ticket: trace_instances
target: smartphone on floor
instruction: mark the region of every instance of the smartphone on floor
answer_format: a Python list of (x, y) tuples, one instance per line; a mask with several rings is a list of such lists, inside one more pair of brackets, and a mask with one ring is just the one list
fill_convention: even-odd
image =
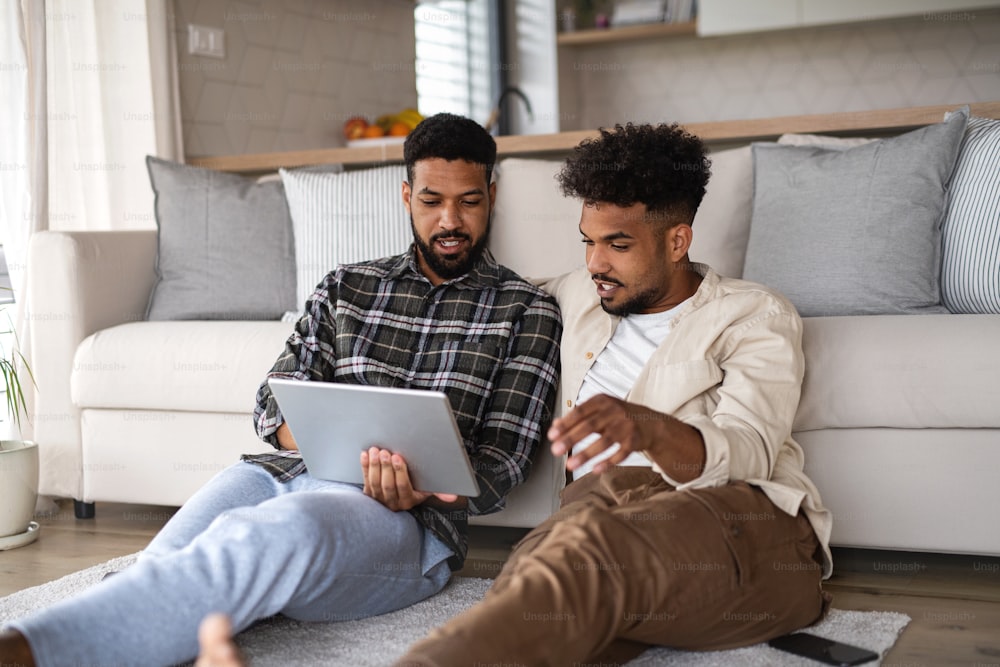
[(767, 643), (771, 647), (832, 665), (847, 666), (859, 665), (879, 658), (878, 654), (869, 650), (803, 632), (797, 632), (772, 639)]

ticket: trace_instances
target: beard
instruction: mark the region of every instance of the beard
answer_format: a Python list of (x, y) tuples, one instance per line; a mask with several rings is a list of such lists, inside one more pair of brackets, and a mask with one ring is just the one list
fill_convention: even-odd
[[(603, 310), (607, 313), (614, 316), (625, 317), (631, 314), (635, 314), (647, 309), (656, 302), (659, 296), (659, 291), (655, 286), (651, 286), (627, 298), (622, 302), (614, 306), (610, 305), (605, 298), (601, 298), (600, 302)], [(610, 280), (600, 274), (595, 274), (591, 278), (605, 282), (621, 286), (621, 282), (614, 280)]]
[(434, 246), (438, 240), (457, 239), (471, 241), (471, 236), (460, 232), (443, 232), (431, 236), (428, 245), (418, 234), (411, 214), (410, 218), (414, 241), (421, 255), (428, 266), (435, 274), (444, 280), (452, 280), (468, 273), (479, 260), (486, 248), (492, 221), (492, 216), (488, 221), (486, 230), (482, 237), (466, 251), (454, 257), (447, 257), (439, 253)]

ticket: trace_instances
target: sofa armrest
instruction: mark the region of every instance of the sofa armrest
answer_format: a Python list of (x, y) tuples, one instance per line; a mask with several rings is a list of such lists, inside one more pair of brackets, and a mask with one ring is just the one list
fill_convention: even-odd
[(96, 331), (126, 322), (143, 319), (155, 278), (156, 230), (140, 231), (62, 232), (47, 231), (34, 234), (28, 248), (27, 305), (32, 363), (37, 389), (33, 418), (35, 440), (39, 443), (40, 461), (39, 493), (82, 499), (82, 466), (80, 416), (70, 397), (70, 379), (76, 350), (82, 340)]

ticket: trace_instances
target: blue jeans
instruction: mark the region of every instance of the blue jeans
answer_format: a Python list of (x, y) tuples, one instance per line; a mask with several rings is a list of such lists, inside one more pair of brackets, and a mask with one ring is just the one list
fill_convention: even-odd
[(413, 604), (439, 592), (450, 579), (449, 549), (406, 512), (394, 512), (363, 494), (358, 486), (318, 480), (305, 474), (283, 484), (261, 467), (243, 461), (219, 473), (175, 514), (133, 565), (82, 594), (8, 625), (26, 635), (38, 665), (97, 664), (173, 664), (192, 659), (197, 653), (197, 627), (204, 616), (217, 610), (229, 614), (237, 632), (259, 619), (279, 613), (301, 621), (337, 621), (384, 614)]

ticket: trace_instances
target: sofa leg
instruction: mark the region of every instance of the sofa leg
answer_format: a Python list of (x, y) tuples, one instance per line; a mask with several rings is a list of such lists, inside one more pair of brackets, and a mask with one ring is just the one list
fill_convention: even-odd
[(93, 519), (95, 516), (95, 504), (92, 502), (87, 502), (76, 500), (74, 500), (74, 511), (76, 519)]

